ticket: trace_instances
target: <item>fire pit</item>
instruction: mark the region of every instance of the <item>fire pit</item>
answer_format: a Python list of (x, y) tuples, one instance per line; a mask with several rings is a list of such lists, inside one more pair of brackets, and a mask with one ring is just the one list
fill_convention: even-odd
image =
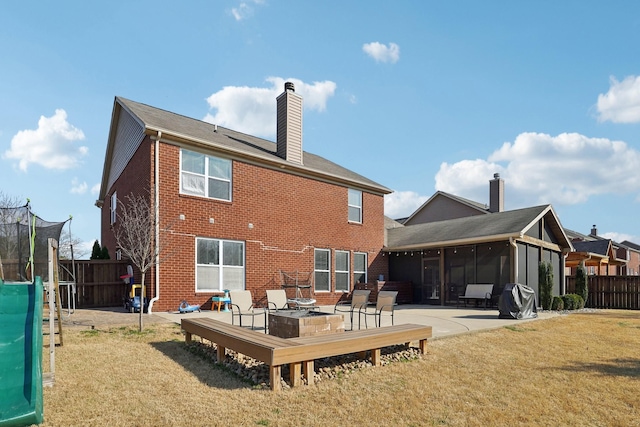
[(345, 330), (344, 317), (340, 314), (326, 313), (308, 310), (282, 310), (269, 313), (268, 328), (268, 334), (284, 338), (302, 337), (316, 335), (344, 332)]

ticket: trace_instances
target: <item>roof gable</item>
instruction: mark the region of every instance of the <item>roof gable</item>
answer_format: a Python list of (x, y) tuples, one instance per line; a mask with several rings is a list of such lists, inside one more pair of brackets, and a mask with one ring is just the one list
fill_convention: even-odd
[(440, 221), (490, 213), (487, 206), (476, 202), (441, 191), (437, 191), (423, 204), (402, 223), (408, 225), (412, 225), (437, 221)]

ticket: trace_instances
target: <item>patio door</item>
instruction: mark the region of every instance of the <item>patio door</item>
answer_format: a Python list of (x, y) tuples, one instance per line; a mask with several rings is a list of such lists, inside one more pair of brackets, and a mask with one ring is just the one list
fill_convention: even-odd
[(440, 258), (422, 258), (422, 274), (421, 297), (420, 303), (425, 304), (440, 304)]

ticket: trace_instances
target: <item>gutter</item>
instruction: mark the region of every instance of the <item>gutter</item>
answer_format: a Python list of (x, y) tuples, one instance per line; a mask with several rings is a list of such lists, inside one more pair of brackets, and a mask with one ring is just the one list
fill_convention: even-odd
[(153, 305), (160, 297), (160, 278), (158, 264), (159, 266), (159, 239), (160, 235), (159, 218), (159, 142), (162, 136), (162, 132), (158, 131), (155, 139), (154, 160), (154, 194), (155, 236), (155, 243), (154, 247), (155, 255), (155, 297), (150, 300), (148, 308), (148, 314), (152, 314)]
[(474, 238), (466, 238), (453, 240), (433, 242), (427, 243), (429, 244), (421, 243), (412, 244), (401, 246), (391, 246), (383, 248), (383, 251), (397, 252), (400, 251), (407, 251), (429, 249), (438, 249), (442, 247), (455, 246), (460, 246), (474, 244), (502, 241), (515, 238), (522, 237), (522, 234), (507, 233), (509, 234), (506, 234), (486, 236), (482, 236)]

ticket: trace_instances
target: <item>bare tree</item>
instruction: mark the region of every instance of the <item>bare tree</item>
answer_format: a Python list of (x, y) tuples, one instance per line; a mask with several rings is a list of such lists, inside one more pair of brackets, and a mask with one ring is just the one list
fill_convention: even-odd
[[(141, 283), (144, 291), (146, 273), (151, 267), (159, 263), (160, 248), (155, 237), (157, 222), (155, 212), (152, 207), (152, 192), (147, 192), (143, 195), (131, 193), (125, 197), (126, 203), (118, 200), (117, 205), (119, 209), (116, 221), (112, 228), (116, 244), (122, 252), (141, 272)], [(139, 330), (143, 331), (144, 292), (141, 292), (140, 305)]]
[(65, 259), (73, 259), (71, 258), (80, 259), (85, 258), (90, 253), (87, 249), (81, 245), (83, 243), (81, 239), (77, 237), (72, 235), (68, 230), (63, 229), (63, 230), (60, 236), (59, 249), (59, 254), (60, 258)]

